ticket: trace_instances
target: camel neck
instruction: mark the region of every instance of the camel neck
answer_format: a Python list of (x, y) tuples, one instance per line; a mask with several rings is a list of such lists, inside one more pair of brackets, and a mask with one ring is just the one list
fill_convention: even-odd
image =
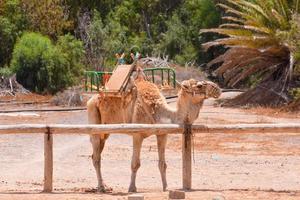
[(203, 100), (199, 102), (199, 100), (197, 103), (193, 102), (191, 98), (187, 98), (187, 97), (183, 95), (179, 95), (178, 102), (177, 100), (176, 115), (176, 123), (181, 124), (187, 123), (185, 124), (191, 124), (198, 118), (200, 110), (203, 104), (204, 100), (203, 98)]
[(161, 111), (157, 113), (160, 119), (164, 118), (172, 120), (171, 121), (171, 123), (182, 124), (187, 123), (191, 124), (197, 119), (204, 100), (202, 102), (198, 102), (197, 104), (194, 103), (190, 100), (185, 98), (180, 95), (177, 101), (177, 104), (175, 108), (165, 103), (162, 108), (163, 109), (158, 109)]

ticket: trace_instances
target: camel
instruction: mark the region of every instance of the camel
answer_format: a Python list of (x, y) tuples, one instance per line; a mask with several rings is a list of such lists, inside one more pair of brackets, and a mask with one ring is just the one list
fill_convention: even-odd
[[(168, 105), (165, 98), (160, 92), (157, 86), (150, 82), (146, 81), (144, 77), (138, 73), (136, 79), (131, 81), (126, 93), (121, 97), (107, 96), (104, 92), (92, 97), (87, 103), (88, 117), (89, 124), (102, 124), (125, 123), (136, 123), (155, 124), (164, 123), (191, 124), (197, 119), (204, 100), (211, 97), (216, 98), (220, 96), (221, 92), (220, 88), (214, 83), (209, 81), (197, 81), (192, 79), (181, 82), (181, 88), (178, 94), (177, 107), (173, 108)], [(93, 153), (92, 158), (94, 167), (96, 171), (98, 183), (98, 191), (105, 192), (108, 188), (104, 183), (101, 173), (101, 153), (104, 147), (105, 142), (109, 135), (91, 135), (91, 141), (93, 148)], [(151, 135), (144, 133), (133, 135), (133, 151), (131, 165), (131, 180), (128, 192), (136, 192), (136, 178), (137, 172), (140, 166), (140, 153), (143, 140)], [(157, 135), (158, 156), (159, 156), (158, 166), (161, 176), (163, 191), (167, 189), (165, 151), (167, 140), (167, 135)]]

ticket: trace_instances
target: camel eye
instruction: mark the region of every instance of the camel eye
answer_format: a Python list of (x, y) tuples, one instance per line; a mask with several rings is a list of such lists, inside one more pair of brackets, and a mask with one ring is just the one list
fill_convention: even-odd
[(188, 86), (184, 85), (182, 85), (182, 89), (188, 90), (190, 88)]
[(203, 88), (203, 84), (198, 84), (197, 87), (198, 89), (202, 89)]

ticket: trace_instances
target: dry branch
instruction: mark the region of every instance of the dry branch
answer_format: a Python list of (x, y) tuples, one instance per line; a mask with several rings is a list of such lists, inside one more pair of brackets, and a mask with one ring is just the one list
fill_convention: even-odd
[(140, 61), (144, 66), (144, 67), (148, 68), (149, 67), (151, 68), (155, 67), (153, 68), (165, 67), (169, 67), (170, 65), (170, 63), (168, 61), (168, 57), (163, 58), (157, 57), (148, 57), (140, 59)]
[(16, 77), (14, 74), (13, 76), (9, 77), (0, 77), (0, 96), (5, 96), (9, 95), (10, 96), (14, 96), (16, 92), (17, 93), (21, 93), (26, 94), (31, 93), (27, 90), (21, 85), (17, 82)]

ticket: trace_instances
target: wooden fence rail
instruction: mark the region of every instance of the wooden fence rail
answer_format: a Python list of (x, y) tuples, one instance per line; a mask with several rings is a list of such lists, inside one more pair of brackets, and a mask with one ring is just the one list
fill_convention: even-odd
[(191, 125), (163, 124), (120, 124), (98, 125), (77, 125), (55, 124), (30, 124), (8, 125), (0, 125), (0, 134), (37, 134), (44, 133), (44, 192), (51, 192), (53, 188), (53, 134), (126, 134), (130, 135), (139, 134), (145, 132), (156, 135), (167, 134), (182, 134), (182, 179), (183, 189), (189, 190), (192, 186), (191, 144), (192, 134), (203, 133), (234, 133), (238, 134), (245, 133), (292, 133), (300, 135), (300, 123), (291, 123), (287, 124), (243, 124), (221, 125)]

